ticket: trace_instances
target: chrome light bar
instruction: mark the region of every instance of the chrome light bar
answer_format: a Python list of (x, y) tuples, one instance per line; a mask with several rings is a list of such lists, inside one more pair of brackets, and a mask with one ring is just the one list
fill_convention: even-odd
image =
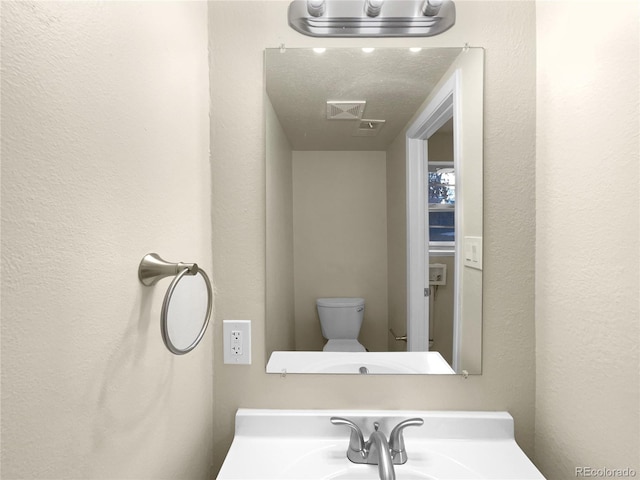
[(297, 31), (305, 35), (319, 37), (424, 37), (437, 35), (451, 28), (455, 23), (455, 6), (453, 0), (293, 0), (289, 6), (288, 15), (289, 25)]

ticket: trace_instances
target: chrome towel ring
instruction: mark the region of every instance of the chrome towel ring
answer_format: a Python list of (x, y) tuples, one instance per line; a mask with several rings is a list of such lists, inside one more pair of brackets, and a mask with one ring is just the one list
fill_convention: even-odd
[(160, 279), (170, 276), (175, 276), (170, 285), (165, 295), (161, 313), (161, 332), (164, 343), (168, 350), (174, 354), (181, 355), (188, 353), (196, 347), (203, 337), (208, 326), (212, 310), (213, 296), (211, 284), (207, 274), (194, 263), (173, 263), (167, 262), (154, 252), (144, 256), (139, 265), (138, 276), (141, 283), (146, 286), (154, 286)]

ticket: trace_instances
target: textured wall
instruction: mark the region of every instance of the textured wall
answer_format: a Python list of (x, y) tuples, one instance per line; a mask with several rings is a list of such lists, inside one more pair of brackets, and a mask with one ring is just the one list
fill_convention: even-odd
[(265, 101), (266, 129), (266, 198), (265, 202), (266, 228), (266, 317), (274, 320), (265, 334), (266, 348), (267, 353), (278, 350), (295, 350), (294, 280), (293, 229), (293, 186), (292, 149), (270, 101), (267, 97)]
[(446, 265), (446, 285), (438, 285), (433, 291), (430, 308), (433, 315), (430, 319), (430, 323), (433, 327), (430, 337), (433, 341), (433, 350), (437, 351), (452, 365), (453, 336), (453, 317), (454, 295), (455, 273), (454, 263), (455, 257), (452, 255), (445, 256), (435, 256), (430, 257), (430, 264), (442, 264)]
[[(387, 192), (387, 242), (388, 250), (387, 254), (388, 264), (388, 308), (389, 326), (398, 336), (405, 335), (407, 328), (407, 259), (406, 179), (406, 137), (404, 133), (397, 136), (387, 149)], [(408, 347), (405, 342), (396, 341), (389, 335), (389, 351), (404, 351)]]
[[(538, 2), (537, 7), (537, 75), (536, 296), (536, 457), (549, 480), (573, 479), (576, 467), (611, 468), (633, 467), (640, 475), (640, 416), (638, 340), (640, 324), (638, 311), (639, 275), (639, 88), (640, 3), (634, 2), (601, 2)], [(605, 10), (607, 22), (601, 22)]]
[[(298, 34), (287, 26), (287, 1), (260, 2), (216, 1), (210, 5), (212, 128), (213, 257), (218, 287), (214, 392), (215, 442), (215, 465), (219, 467), (232, 440), (234, 415), (237, 407), (290, 408), (385, 408), (509, 410), (515, 417), (517, 439), (528, 454), (533, 451), (534, 397), (534, 328), (533, 319), (535, 112), (535, 11), (533, 2), (456, 1), (458, 16), (456, 27), (438, 37), (418, 39), (316, 39)], [(265, 47), (344, 46), (463, 46), (465, 42), (486, 48), (485, 67), (485, 197), (484, 345), (483, 374), (465, 379), (461, 377), (424, 376), (370, 377), (359, 376), (265, 375), (265, 179), (263, 51)], [(229, 318), (253, 319), (253, 366), (223, 365), (220, 320)]]
[(144, 254), (154, 250), (169, 260), (196, 261), (211, 274), (210, 186), (208, 108), (207, 4), (189, 2), (2, 2), (2, 479), (133, 478), (208, 479), (212, 444), (212, 343), (210, 331), (201, 346), (185, 357), (172, 356), (163, 346), (159, 326), (160, 306), (169, 278), (152, 288), (143, 287), (137, 280), (138, 263)]
[[(295, 291), (296, 350), (322, 350), (324, 343), (315, 302), (319, 297), (358, 297), (365, 299), (365, 312), (359, 338), (361, 344), (370, 351), (387, 351), (387, 286), (386, 157), (385, 152), (367, 151), (293, 151), (294, 280)], [(272, 323), (269, 317), (268, 326)]]
[(430, 137), (427, 145), (428, 149), (428, 157), (429, 161), (453, 161), (453, 133), (438, 131)]

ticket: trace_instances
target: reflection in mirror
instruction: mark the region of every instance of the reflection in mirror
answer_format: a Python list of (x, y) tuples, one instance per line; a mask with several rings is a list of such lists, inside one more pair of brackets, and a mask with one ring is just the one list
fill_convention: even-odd
[(453, 118), (451, 118), (433, 135), (428, 140), (427, 178), (429, 249), (429, 275), (430, 295), (428, 312), (429, 350), (438, 351), (451, 366), (453, 363), (452, 353), (453, 341), (455, 267), (454, 261), (455, 253), (455, 180), (453, 132)]
[[(332, 366), (325, 373), (481, 373), (482, 107), (483, 49), (438, 48), (434, 49), (377, 49), (366, 54), (362, 49), (335, 49), (318, 53), (310, 49), (268, 49), (265, 54), (266, 72), (267, 311), (266, 348), (269, 359), (267, 370), (278, 373), (323, 372), (318, 363)], [(412, 367), (398, 370), (397, 354), (409, 351)], [(445, 365), (445, 369), (429, 369), (425, 365)]]

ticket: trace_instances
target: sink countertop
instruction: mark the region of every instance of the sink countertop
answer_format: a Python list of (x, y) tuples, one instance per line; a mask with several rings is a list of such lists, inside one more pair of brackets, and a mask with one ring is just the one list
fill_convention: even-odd
[(407, 418), (419, 417), (424, 419), (424, 426), (406, 428), (404, 432), (406, 448), (409, 460), (405, 465), (395, 465), (397, 480), (410, 479), (452, 480), (477, 479), (504, 480), (545, 480), (515, 442), (513, 418), (506, 412), (354, 410), (289, 410), (239, 409), (236, 415), (236, 430), (233, 442), (219, 475), (219, 480), (316, 479), (378, 479), (377, 465), (354, 465), (346, 457), (350, 431), (347, 427), (332, 425), (329, 420), (332, 416), (345, 417), (355, 421), (361, 428), (366, 441), (373, 430), (373, 422), (377, 420), (386, 436), (396, 424)]

